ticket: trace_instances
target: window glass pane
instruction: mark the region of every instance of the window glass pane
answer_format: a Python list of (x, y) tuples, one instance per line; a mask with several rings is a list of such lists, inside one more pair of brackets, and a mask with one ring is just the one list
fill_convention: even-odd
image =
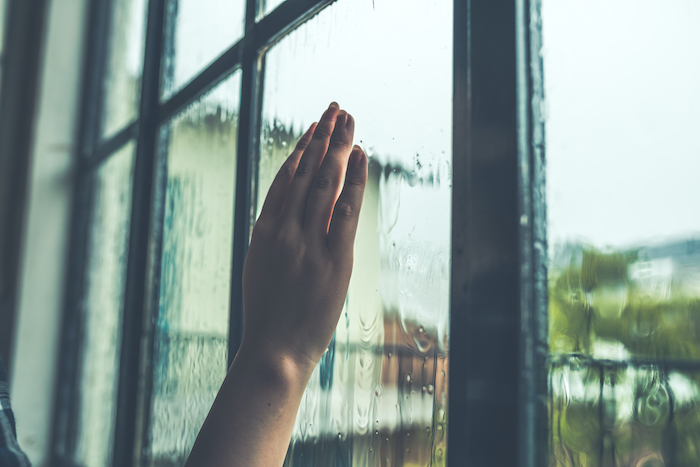
[(166, 14), (166, 40), (163, 53), (163, 71), (162, 100), (167, 99), (190, 81), (201, 71), (243, 36), (244, 26), (245, 0), (168, 0)]
[(121, 323), (130, 221), (134, 150), (135, 145), (130, 143), (106, 161), (93, 177), (93, 188), (85, 283), (85, 294), (81, 304), (83, 339), (78, 384), (79, 390), (78, 399), (76, 460), (87, 467), (102, 467), (111, 465), (113, 430), (116, 417), (116, 407), (121, 341)]
[(674, 0), (660, 4), (647, 0), (542, 1), (542, 28), (545, 94), (546, 98), (547, 198), (549, 270), (550, 349), (552, 353), (552, 465), (695, 465), (700, 455), (700, 387), (697, 372), (685, 374), (680, 369), (700, 366), (700, 194), (697, 181), (700, 170), (700, 148), (697, 137), (700, 121), (700, 3)]
[(302, 133), (334, 99), (356, 118), (356, 140), (370, 156), (370, 174), (355, 249), (355, 263), (346, 305), (330, 348), (317, 367), (302, 400), (287, 461), (287, 466), (322, 465), (387, 465), (410, 466), (444, 465), (446, 453), (446, 424), (451, 194), (452, 1), (393, 1), (372, 2), (337, 1), (272, 48), (266, 56), (258, 195), (258, 210), (278, 168)]
[(179, 466), (183, 465), (227, 371), (227, 353), (235, 182), (236, 151), (240, 88), (240, 72), (236, 73), (193, 104), (163, 127), (162, 149), (167, 150), (167, 182), (164, 217), (159, 307), (155, 332), (149, 436), (146, 449), (152, 466)]
[(103, 120), (102, 136), (109, 136), (117, 131), (135, 119), (138, 112), (141, 88), (147, 9), (147, 0), (116, 0), (112, 2), (111, 13), (111, 27), (110, 34), (107, 44), (107, 60), (103, 85), (104, 99)]

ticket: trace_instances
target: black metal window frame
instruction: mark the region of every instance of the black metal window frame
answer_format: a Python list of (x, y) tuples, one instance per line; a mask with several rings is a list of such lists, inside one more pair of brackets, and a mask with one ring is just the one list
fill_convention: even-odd
[[(539, 0), (454, 0), (453, 189), (450, 363), (448, 419), (448, 466), (544, 466), (547, 448), (546, 313), (545, 226), (541, 129), (532, 104), (541, 93), (538, 56), (531, 32), (531, 14), (538, 14)], [(260, 131), (265, 52), (281, 38), (335, 0), (288, 0), (257, 22), (258, 0), (246, 0), (245, 35), (165, 102), (160, 101), (161, 69), (167, 0), (149, 0), (140, 104), (137, 119), (104, 141), (100, 136), (101, 107), (111, 0), (91, 0), (90, 6), (68, 277), (51, 456), (57, 466), (76, 466), (68, 454), (76, 441), (75, 408), (81, 329), (79, 310), (85, 270), (92, 174), (114, 153), (130, 141), (136, 141), (131, 217), (124, 302), (113, 467), (141, 465), (140, 452), (147, 422), (143, 403), (149, 390), (147, 360), (153, 342), (150, 324), (158, 289), (160, 246), (162, 239), (163, 155), (157, 151), (161, 126), (237, 69), (242, 71), (234, 222), (229, 335), (229, 364), (240, 345), (243, 317), (241, 278), (253, 216), (255, 169)]]

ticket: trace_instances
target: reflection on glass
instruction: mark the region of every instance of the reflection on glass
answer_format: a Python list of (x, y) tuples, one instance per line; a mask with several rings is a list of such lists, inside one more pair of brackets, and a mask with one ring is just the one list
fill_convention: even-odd
[(236, 151), (241, 73), (237, 72), (181, 113), (162, 129), (162, 144), (167, 152), (167, 188), (165, 202), (159, 307), (154, 338), (153, 385), (150, 406), (150, 424), (147, 451), (151, 466), (183, 466), (227, 370), (227, 354), (235, 181)]
[(334, 99), (356, 116), (356, 140), (370, 156), (370, 173), (355, 248), (355, 263), (346, 305), (330, 347), (316, 369), (302, 399), (285, 465), (408, 466), (445, 465), (446, 436), (451, 190), (452, 1), (420, 1), (407, 6), (406, 1), (356, 2), (345, 0), (333, 4), (274, 46), (266, 56), (258, 195), (258, 210), (279, 166), (303, 132)]
[(696, 177), (700, 170), (700, 150), (696, 136), (700, 121), (700, 61), (687, 59), (700, 48), (700, 6), (681, 0), (672, 0), (659, 9), (650, 0), (610, 2), (601, 0), (564, 2), (542, 1), (542, 27), (545, 93), (547, 100), (547, 187), (551, 374), (551, 466), (696, 466), (700, 457), (700, 216), (696, 215), (700, 200)]
[(92, 181), (93, 187), (90, 225), (91, 229), (88, 242), (85, 287), (85, 294), (82, 301), (83, 353), (79, 368), (78, 429), (75, 459), (86, 467), (102, 467), (111, 465), (113, 432), (116, 416), (119, 358), (121, 343), (121, 323), (130, 221), (134, 150), (135, 145), (130, 143), (109, 158), (96, 173)]
[(190, 81), (200, 72), (243, 36), (244, 26), (245, 0), (168, 0), (166, 10), (166, 37), (163, 54), (162, 100), (167, 99)]
[(146, 0), (116, 0), (111, 3), (111, 27), (107, 49), (108, 55), (103, 85), (104, 99), (102, 136), (107, 137), (117, 131), (133, 120), (137, 115), (139, 104), (143, 63), (147, 6)]

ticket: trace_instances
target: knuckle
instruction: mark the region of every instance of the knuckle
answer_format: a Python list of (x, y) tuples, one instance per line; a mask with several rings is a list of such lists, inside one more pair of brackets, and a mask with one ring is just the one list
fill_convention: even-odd
[(313, 135), (313, 139), (317, 140), (322, 139), (329, 139), (332, 133), (332, 130), (329, 125), (325, 124), (323, 125), (318, 125)]
[(346, 177), (345, 184), (350, 187), (360, 188), (364, 187), (366, 183), (365, 178), (356, 174), (348, 174)]
[(295, 171), (295, 177), (299, 177), (307, 175), (310, 171), (311, 168), (307, 161), (303, 160), (301, 161), (300, 161)]
[(321, 190), (327, 190), (337, 185), (338, 182), (337, 179), (327, 174), (318, 174), (314, 181), (314, 187)]
[(350, 203), (344, 201), (340, 201), (336, 203), (334, 215), (343, 218), (351, 218), (355, 216), (357, 211), (355, 207)]
[(276, 239), (276, 244), (279, 252), (287, 255), (296, 256), (298, 253), (300, 245), (296, 237), (288, 232), (283, 230), (278, 232)]
[(294, 176), (297, 170), (293, 165), (289, 163), (284, 163), (281, 167), (279, 171), (279, 175), (282, 177), (286, 178), (290, 178)]
[(350, 146), (350, 142), (349, 142), (345, 139), (336, 137), (331, 140), (329, 144), (329, 149), (345, 150), (349, 148)]
[(302, 150), (306, 148), (311, 138), (309, 137), (302, 137), (297, 143), (295, 147), (296, 150)]

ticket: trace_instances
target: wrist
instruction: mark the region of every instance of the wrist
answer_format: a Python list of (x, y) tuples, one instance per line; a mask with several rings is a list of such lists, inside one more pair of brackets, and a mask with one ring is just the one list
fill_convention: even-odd
[(305, 356), (284, 350), (260, 345), (252, 345), (244, 339), (234, 359), (234, 365), (252, 370), (259, 378), (267, 383), (276, 385), (280, 384), (290, 388), (297, 387), (305, 388), (317, 362)]

